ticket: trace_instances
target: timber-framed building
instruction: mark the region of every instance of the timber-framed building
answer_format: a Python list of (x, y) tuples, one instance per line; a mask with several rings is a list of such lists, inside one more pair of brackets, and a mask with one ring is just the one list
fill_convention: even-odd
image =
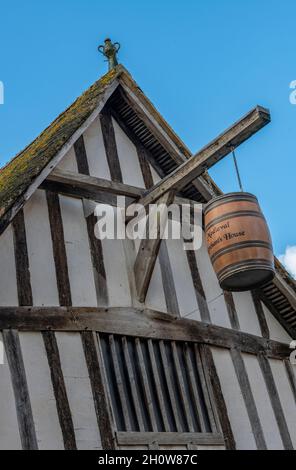
[[(289, 360), (291, 341), (296, 338), (296, 287), (294, 281), (276, 259), (275, 279), (255, 291), (240, 293), (222, 292), (204, 246), (198, 251), (184, 251), (181, 240), (162, 241), (156, 256), (145, 275), (145, 296), (137, 295), (139, 279), (134, 270), (138, 247), (130, 240), (98, 240), (94, 235), (93, 202), (114, 205), (118, 193), (136, 201), (193, 156), (144, 94), (124, 67), (118, 64), (81, 96), (30, 145), (0, 170), (0, 330), (5, 352), (4, 364), (0, 366), (0, 449), (292, 449), (296, 447), (296, 370)], [(201, 175), (191, 179), (177, 194), (184, 200), (205, 203), (221, 192), (204, 170)], [(257, 109), (238, 125), (246, 127), (239, 134), (243, 140), (265, 110)], [(214, 144), (223, 147), (224, 134)], [(239, 137), (232, 135), (233, 145), (238, 143)]]

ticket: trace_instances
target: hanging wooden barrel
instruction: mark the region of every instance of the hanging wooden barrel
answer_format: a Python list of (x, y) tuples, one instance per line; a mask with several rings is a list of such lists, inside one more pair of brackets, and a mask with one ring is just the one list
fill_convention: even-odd
[(240, 192), (227, 194), (213, 199), (206, 205), (204, 213), (205, 217), (205, 227), (208, 252), (221, 287), (225, 290), (232, 291), (246, 291), (260, 286), (274, 277), (274, 260), (271, 237), (266, 221), (261, 211), (257, 198), (253, 194)]

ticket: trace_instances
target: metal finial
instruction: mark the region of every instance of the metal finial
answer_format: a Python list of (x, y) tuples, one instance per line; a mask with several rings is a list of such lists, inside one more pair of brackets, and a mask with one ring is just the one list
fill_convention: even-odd
[(120, 44), (117, 42), (113, 43), (112, 44), (111, 39), (107, 38), (104, 42), (106, 44), (98, 46), (98, 51), (104, 55), (107, 58), (109, 71), (116, 67), (118, 64), (117, 58), (117, 54), (120, 48)]

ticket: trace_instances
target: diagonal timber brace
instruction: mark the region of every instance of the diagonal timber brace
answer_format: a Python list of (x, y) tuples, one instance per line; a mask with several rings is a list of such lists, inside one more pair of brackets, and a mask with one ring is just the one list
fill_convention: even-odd
[[(270, 122), (270, 112), (266, 109), (258, 106), (250, 112), (205, 147), (194, 156), (179, 166), (171, 173), (157, 184), (142, 197), (137, 202), (147, 208), (149, 204), (160, 203), (170, 204), (173, 192), (179, 191), (194, 179), (200, 176), (208, 169), (228, 154), (233, 148), (238, 146), (263, 127)], [(155, 240), (142, 240), (135, 264), (134, 269), (138, 297), (141, 302), (145, 301), (150, 281), (158, 254), (161, 241), (160, 237)]]

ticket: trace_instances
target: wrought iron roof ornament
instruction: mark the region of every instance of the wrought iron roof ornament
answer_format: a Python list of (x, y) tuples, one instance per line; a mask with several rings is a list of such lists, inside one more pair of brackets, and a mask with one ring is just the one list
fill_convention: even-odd
[(109, 71), (116, 67), (118, 64), (117, 58), (117, 54), (120, 48), (120, 44), (117, 42), (113, 43), (112, 44), (111, 39), (107, 38), (104, 42), (106, 44), (98, 46), (98, 51), (104, 55), (107, 58)]

